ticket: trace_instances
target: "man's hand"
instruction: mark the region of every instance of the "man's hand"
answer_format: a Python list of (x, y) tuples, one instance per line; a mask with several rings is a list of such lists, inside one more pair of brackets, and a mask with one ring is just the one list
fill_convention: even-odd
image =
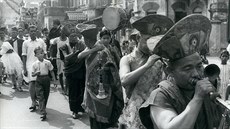
[(160, 56), (154, 54), (150, 56), (145, 64), (148, 68), (149, 67), (153, 66), (156, 61), (160, 59)]
[(106, 47), (104, 45), (100, 44), (95, 44), (95, 46), (93, 48), (98, 51), (100, 51), (104, 49)]
[(8, 54), (13, 52), (13, 49), (9, 49), (6, 53), (8, 53)]
[(207, 95), (209, 95), (209, 93), (214, 92), (214, 88), (210, 81), (209, 82), (208, 78), (204, 78), (206, 79), (200, 80), (196, 83), (195, 91), (195, 95), (193, 96), (201, 99), (202, 99)]
[(36, 74), (37, 76), (40, 75), (40, 71), (37, 71)]

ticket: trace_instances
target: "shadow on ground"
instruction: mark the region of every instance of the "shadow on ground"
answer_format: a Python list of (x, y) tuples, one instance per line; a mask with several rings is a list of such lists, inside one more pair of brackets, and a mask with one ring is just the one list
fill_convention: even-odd
[(0, 95), (0, 99), (11, 100), (13, 99), (13, 96), (9, 96), (2, 93)]
[(47, 119), (46, 123), (47, 121), (51, 127), (52, 126), (56, 127), (60, 129), (73, 129), (74, 124), (75, 125), (69, 117), (68, 119), (69, 115), (70, 114), (66, 114), (53, 109), (47, 108)]

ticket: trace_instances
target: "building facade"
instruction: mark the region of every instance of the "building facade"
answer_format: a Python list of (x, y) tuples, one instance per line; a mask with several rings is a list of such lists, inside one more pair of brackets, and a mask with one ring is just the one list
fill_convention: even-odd
[(175, 23), (184, 17), (191, 14), (201, 14), (209, 18), (212, 24), (212, 29), (210, 37), (209, 46), (209, 54), (212, 55), (218, 55), (221, 50), (226, 48), (228, 44), (228, 38), (229, 36), (227, 28), (228, 10), (228, 0), (126, 0), (126, 9), (130, 11), (133, 15), (142, 15), (142, 16), (155, 13), (165, 15), (172, 19)]
[[(209, 43), (209, 55), (215, 55), (219, 54), (220, 50), (225, 48), (228, 44), (228, 34), (227, 25), (228, 4), (228, 0), (45, 0), (44, 15), (44, 26), (48, 28), (52, 26), (52, 19), (58, 19), (62, 21), (70, 21), (76, 23), (76, 24), (81, 22), (88, 23), (92, 23), (96, 24), (100, 27), (104, 26), (101, 19), (104, 9), (109, 6), (118, 6), (124, 9), (129, 17), (136, 15), (143, 15), (141, 16), (152, 14), (161, 14), (167, 16), (172, 19), (175, 23), (184, 17), (191, 14), (201, 14), (207, 17), (211, 20), (212, 24), (212, 30)], [(127, 28), (123, 29), (121, 34), (124, 41), (129, 36), (131, 27), (127, 25)]]

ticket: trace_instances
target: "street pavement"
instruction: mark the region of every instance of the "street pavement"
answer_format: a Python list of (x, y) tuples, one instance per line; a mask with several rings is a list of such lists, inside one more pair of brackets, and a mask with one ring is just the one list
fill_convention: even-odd
[[(61, 94), (60, 85), (56, 89), (52, 84), (51, 86), (51, 90), (47, 106), (47, 121), (41, 121), (38, 112), (30, 112), (29, 108), (31, 104), (31, 101), (29, 95), (28, 88), (27, 86), (23, 87), (24, 92), (19, 92), (12, 89), (11, 90), (12, 85), (8, 79), (8, 83), (3, 84), (0, 84), (0, 90), (2, 93), (0, 96), (0, 129), (89, 129), (89, 121), (87, 116), (85, 113), (81, 118), (77, 119), (72, 119), (71, 115), (71, 111), (69, 110), (68, 97), (64, 95)], [(219, 57), (207, 57), (209, 61), (209, 64), (218, 64), (221, 62), (220, 61)]]
[(61, 94), (60, 85), (56, 89), (52, 84), (49, 98), (47, 106), (47, 120), (45, 121), (41, 121), (40, 116), (38, 111), (36, 112), (30, 112), (29, 108), (31, 105), (31, 101), (27, 85), (23, 87), (24, 92), (18, 92), (11, 88), (12, 86), (9, 80), (8, 79), (8, 83), (0, 84), (0, 92), (2, 93), (0, 96), (0, 129), (89, 129), (89, 122), (88, 115), (84, 114), (78, 119), (73, 119), (71, 116), (72, 112), (69, 110), (68, 97), (64, 95)]

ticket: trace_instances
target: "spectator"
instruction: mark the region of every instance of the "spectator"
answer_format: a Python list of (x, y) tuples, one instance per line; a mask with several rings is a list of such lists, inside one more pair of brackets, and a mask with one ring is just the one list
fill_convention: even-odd
[(36, 104), (37, 106), (36, 100), (37, 98), (35, 92), (35, 83), (36, 77), (32, 77), (32, 65), (37, 59), (34, 54), (34, 52), (35, 48), (40, 47), (44, 50), (45, 54), (46, 52), (46, 45), (43, 40), (39, 40), (36, 38), (37, 26), (33, 25), (32, 24), (29, 28), (30, 39), (23, 42), (22, 50), (23, 66), (24, 71), (24, 75), (27, 76), (29, 83), (29, 89), (30, 95), (32, 102), (32, 103), (29, 109), (31, 109), (31, 112), (34, 112), (36, 109)]
[(227, 50), (223, 50), (220, 55), (221, 64), (219, 65), (220, 69), (220, 76), (221, 84), (218, 90), (218, 91), (223, 99), (226, 100), (228, 99), (228, 95), (226, 94), (227, 88), (230, 83), (230, 65), (228, 64), (229, 56), (230, 56), (228, 51)]
[(50, 46), (50, 42), (48, 37), (49, 33), (49, 32), (47, 28), (43, 28), (42, 31), (42, 38), (45, 43), (46, 43), (47, 48), (46, 52), (47, 50), (47, 56), (49, 59), (50, 55), (49, 50)]
[(32, 68), (32, 76), (35, 77), (36, 77), (35, 85), (35, 89), (36, 93), (39, 103), (39, 108), (41, 116), (41, 120), (43, 121), (46, 120), (47, 116), (46, 118), (47, 113), (46, 111), (46, 107), (48, 100), (50, 89), (50, 81), (49, 72), (51, 73), (52, 77), (52, 78), (55, 82), (56, 79), (52, 70), (53, 70), (53, 67), (50, 61), (45, 59), (44, 60), (44, 55), (45, 55), (44, 51), (42, 48), (38, 47), (39, 48), (35, 48), (34, 53), (38, 60), (33, 63)]
[(61, 58), (60, 48), (65, 45), (69, 45), (69, 38), (67, 36), (68, 31), (67, 27), (63, 27), (61, 30), (61, 35), (59, 37), (55, 38), (51, 44), (51, 48), (53, 46), (57, 46), (55, 51), (57, 51), (56, 55), (53, 57), (51, 54), (51, 58), (55, 58), (56, 57), (57, 74), (59, 77), (59, 81), (62, 89), (62, 93), (66, 95), (68, 95), (67, 91), (69, 90), (65, 88), (64, 85), (64, 74), (63, 76), (64, 72), (63, 70), (64, 68), (64, 59)]
[(5, 68), (5, 70), (6, 74), (10, 75), (13, 84), (12, 88), (15, 89), (20, 90), (18, 91), (23, 91), (21, 85), (22, 87), (22, 73), (23, 67), (22, 62), (20, 58), (16, 52), (14, 52), (14, 50), (12, 46), (11, 46), (9, 42), (6, 42), (4, 41), (5, 35), (1, 27), (0, 29), (0, 56), (2, 61)]
[[(57, 19), (55, 20), (53, 20), (53, 26), (50, 31), (48, 37), (50, 45), (51, 44), (53, 44), (53, 40), (61, 35), (61, 24), (59, 20)], [(49, 50), (49, 56), (54, 58), (50, 60), (52, 61), (51, 62), (54, 67), (54, 72), (57, 79), (58, 74), (57, 73), (56, 57), (57, 53), (57, 45), (52, 45), (48, 48)]]
[(85, 71), (86, 73), (85, 64), (85, 60), (83, 59), (79, 60), (77, 57), (79, 53), (83, 51), (85, 48), (85, 43), (79, 40), (80, 34), (79, 34), (74, 31), (70, 34), (69, 39), (70, 41), (69, 46), (65, 45), (65, 46), (61, 48), (62, 52), (65, 53), (65, 60), (64, 58), (65, 64), (64, 72), (66, 77), (66, 87), (68, 87), (69, 91), (68, 90), (69, 96), (69, 105), (70, 109), (72, 112), (72, 117), (75, 119), (79, 117), (80, 113), (84, 112), (84, 110), (81, 105), (82, 101), (83, 103), (83, 98), (85, 86)]
[(15, 52), (18, 53), (18, 54), (22, 60), (22, 45), (24, 41), (22, 38), (20, 38), (19, 37), (19, 29), (20, 31), (20, 37), (21, 37), (21, 32), (22, 34), (21, 30), (22, 32), (22, 28), (16, 29), (18, 28), (14, 27), (11, 29), (11, 36), (12, 36), (10, 40), (8, 41), (13, 47)]

